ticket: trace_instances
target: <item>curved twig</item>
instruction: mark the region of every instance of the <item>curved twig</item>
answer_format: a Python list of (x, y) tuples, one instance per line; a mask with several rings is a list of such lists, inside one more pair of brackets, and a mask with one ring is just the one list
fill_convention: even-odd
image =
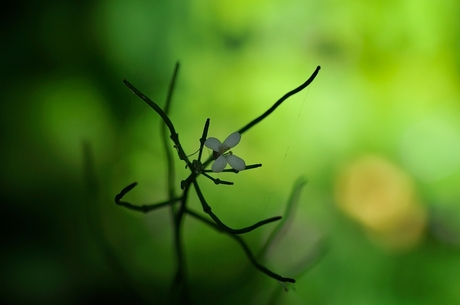
[(153, 210), (166, 206), (173, 204), (179, 201), (183, 197), (177, 197), (160, 203), (148, 205), (137, 206), (127, 202), (121, 201), (122, 198), (137, 185), (137, 182), (134, 182), (123, 189), (120, 193), (115, 196), (115, 202), (116, 204), (132, 210), (138, 211), (140, 212), (147, 213)]
[(177, 149), (178, 153), (180, 159), (185, 161), (190, 168), (191, 164), (181, 146), (179, 140), (179, 136), (175, 129), (173, 124), (165, 112), (155, 103), (151, 100), (125, 79), (123, 81), (127, 87), (135, 93), (139, 97), (151, 107), (154, 111), (158, 113), (163, 120), (165, 124), (166, 124), (170, 131), (170, 137), (174, 143)]
[(212, 211), (211, 207), (207, 203), (195, 179), (191, 179), (193, 184), (196, 192), (202, 205), (204, 212), (208, 214), (215, 222), (220, 228), (232, 234), (242, 234), (247, 233), (265, 224), (276, 221), (282, 218), (281, 216), (274, 217), (264, 220), (260, 221), (253, 225), (240, 229), (234, 229), (229, 227), (222, 222)]
[(269, 115), (288, 98), (293, 95), (301, 91), (309, 85), (316, 77), (320, 69), (320, 66), (318, 66), (308, 80), (300, 86), (294, 89), (287, 93), (282, 97), (271, 107), (261, 115), (249, 123), (238, 131), (241, 135), (242, 134), (261, 121)]
[(193, 211), (187, 208), (186, 213), (194, 217), (208, 225), (218, 231), (226, 234), (237, 241), (243, 249), (246, 255), (254, 267), (265, 274), (279, 281), (283, 282), (287, 282), (296, 283), (295, 279), (284, 277), (273, 272), (264, 266), (257, 262), (255, 257), (243, 239), (238, 235), (233, 234), (223, 229), (219, 226), (204, 217)]

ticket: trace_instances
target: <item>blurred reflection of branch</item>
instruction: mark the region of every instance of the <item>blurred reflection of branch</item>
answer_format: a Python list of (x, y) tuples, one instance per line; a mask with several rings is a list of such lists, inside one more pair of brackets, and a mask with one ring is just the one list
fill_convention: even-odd
[(269, 248), (276, 245), (279, 241), (279, 239), (283, 237), (291, 226), (294, 219), (294, 215), (296, 211), (298, 204), (299, 199), (302, 188), (306, 185), (307, 181), (304, 178), (300, 177), (295, 183), (288, 200), (285, 210), (283, 219), (279, 222), (276, 227), (272, 232), (270, 236), (261, 250), (258, 257), (263, 257), (266, 255)]
[(117, 277), (117, 279), (123, 283), (122, 287), (127, 290), (127, 293), (134, 298), (141, 299), (145, 302), (149, 298), (145, 294), (146, 288), (143, 284), (135, 280), (121, 263), (120, 258), (116, 255), (114, 250), (110, 245), (104, 232), (102, 225), (100, 206), (101, 198), (101, 191), (99, 182), (97, 177), (94, 160), (94, 156), (91, 145), (88, 141), (84, 141), (82, 145), (83, 158), (84, 180), (86, 184), (86, 188), (87, 194), (86, 199), (87, 215), (89, 231), (95, 242), (99, 247), (104, 257), (110, 266), (110, 270), (114, 272)]

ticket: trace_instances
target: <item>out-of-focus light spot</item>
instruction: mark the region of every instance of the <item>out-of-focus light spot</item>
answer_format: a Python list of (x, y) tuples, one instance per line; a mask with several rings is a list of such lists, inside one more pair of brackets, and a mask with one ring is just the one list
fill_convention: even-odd
[(225, 0), (223, 1), (210, 1), (211, 12), (217, 22), (221, 23), (222, 26), (229, 30), (241, 29), (241, 28), (245, 27), (254, 22), (254, 20), (267, 3), (268, 2), (264, 0), (250, 1), (245, 1), (239, 0), (235, 1)]
[(54, 80), (40, 87), (39, 91), (36, 96), (40, 106), (38, 114), (42, 131), (52, 149), (60, 159), (76, 168), (81, 168), (82, 164), (82, 145), (85, 140), (91, 145), (97, 161), (107, 160), (110, 155), (110, 148), (112, 143), (113, 135), (108, 109), (106, 109), (104, 98), (99, 93), (96, 88), (86, 81), (81, 79), (65, 79), (63, 80)]
[(163, 38), (158, 36), (158, 33), (167, 33), (169, 25), (167, 14), (158, 13), (163, 9), (162, 4), (154, 1), (130, 1), (117, 0), (113, 1), (103, 1), (95, 13), (97, 22), (100, 23), (99, 34), (102, 49), (106, 54), (107, 58), (118, 66), (122, 66), (133, 71), (143, 71), (150, 62), (151, 56), (161, 57), (160, 51), (164, 51), (165, 47)]
[(414, 175), (418, 178), (427, 182), (443, 179), (459, 169), (460, 161), (460, 133), (446, 122), (439, 120), (427, 120), (413, 126), (406, 131), (402, 139), (401, 146), (401, 156), (403, 161)]
[(366, 156), (352, 163), (340, 173), (336, 187), (336, 198), (339, 205), (347, 214), (362, 224), (377, 241), (391, 249), (406, 249), (415, 245), (421, 240), (426, 223), (426, 213), (422, 206), (418, 204), (416, 193), (413, 181), (406, 173), (386, 159), (378, 156)]

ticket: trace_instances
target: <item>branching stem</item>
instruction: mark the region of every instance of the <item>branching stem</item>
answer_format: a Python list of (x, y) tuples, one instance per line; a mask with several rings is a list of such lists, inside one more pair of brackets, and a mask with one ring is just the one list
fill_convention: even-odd
[[(160, 107), (127, 81), (123, 80), (126, 86), (146, 103), (162, 118), (161, 135), (166, 154), (166, 158), (168, 163), (167, 172), (168, 200), (158, 203), (138, 206), (122, 200), (124, 196), (136, 186), (137, 181), (123, 188), (115, 197), (116, 204), (131, 210), (146, 213), (167, 206), (171, 207), (174, 231), (174, 246), (177, 258), (177, 267), (170, 291), (172, 299), (177, 299), (178, 303), (186, 304), (190, 301), (186, 275), (186, 263), (182, 238), (182, 227), (184, 218), (187, 214), (210, 226), (214, 229), (227, 235), (236, 240), (245, 253), (252, 265), (261, 272), (281, 282), (288, 282), (295, 283), (294, 279), (281, 276), (273, 272), (259, 263), (246, 243), (239, 234), (247, 233), (263, 225), (280, 220), (281, 216), (272, 217), (258, 222), (250, 226), (239, 229), (233, 229), (224, 224), (212, 211), (211, 207), (205, 199), (197, 181), (198, 176), (202, 174), (217, 184), (231, 185), (234, 183), (211, 177), (206, 167), (213, 161), (213, 156), (209, 157), (205, 162), (201, 163), (202, 152), (208, 133), (210, 122), (209, 117), (206, 121), (200, 141), (198, 159), (190, 162), (180, 143), (178, 134), (168, 115), (179, 68), (179, 62), (175, 67), (172, 79), (169, 88), (164, 109)], [(166, 126), (169, 131), (169, 137), (173, 142), (180, 160), (184, 160), (186, 166), (190, 171), (190, 175), (181, 182), (182, 196), (176, 196), (174, 189), (174, 166), (171, 148), (168, 144)], [(268, 116), (288, 98), (306, 88), (316, 77), (320, 69), (319, 65), (308, 80), (298, 87), (290, 91), (283, 96), (265, 112), (237, 131), (242, 134), (260, 122)], [(191, 210), (187, 206), (188, 195), (192, 184), (201, 203), (203, 210), (213, 221)], [(261, 167), (262, 164), (246, 165), (245, 170)], [(238, 173), (239, 171), (232, 169), (226, 169), (222, 172), (229, 172)]]

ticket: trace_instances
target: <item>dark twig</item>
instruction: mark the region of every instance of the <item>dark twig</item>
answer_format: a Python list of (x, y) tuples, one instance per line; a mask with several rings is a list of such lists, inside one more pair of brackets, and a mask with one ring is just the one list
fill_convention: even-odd
[[(123, 81), (128, 88), (145, 102), (156, 112), (157, 112), (170, 130), (170, 134), (173, 135), (177, 134), (176, 132), (173, 124), (166, 113), (155, 103), (151, 100), (125, 79)], [(174, 143), (177, 145), (180, 143)]]
[(216, 185), (219, 184), (228, 185), (232, 185), (235, 183), (231, 182), (222, 180), (218, 178), (214, 178), (207, 174), (207, 172), (212, 172), (210, 171), (204, 171), (203, 170), (202, 175), (213, 181)]
[[(177, 260), (177, 267), (175, 276), (171, 285), (170, 294), (175, 295), (175, 298), (178, 298), (178, 304), (188, 304), (190, 299), (189, 295), (188, 284), (186, 280), (186, 262), (183, 248), (182, 235), (182, 231), (181, 229), (186, 209), (186, 204), (188, 192), (190, 188), (189, 184), (184, 190), (180, 205), (176, 213), (174, 221), (174, 246), (176, 254)], [(175, 290), (175, 294), (173, 293)]]
[[(161, 133), (161, 137), (165, 151), (166, 158), (167, 164), (167, 177), (168, 195), (169, 199), (175, 197), (174, 184), (175, 177), (174, 166), (174, 161), (171, 148), (168, 142), (167, 132), (166, 129), (167, 125), (163, 121), (160, 127)], [(166, 116), (168, 116), (177, 77), (179, 70), (179, 62), (177, 62), (175, 66), (172, 78), (170, 83), (168, 92), (163, 110)]]
[(276, 221), (283, 217), (279, 216), (274, 217), (261, 221), (260, 221), (253, 225), (240, 229), (233, 229), (224, 224), (212, 211), (210, 206), (207, 203), (195, 179), (192, 181), (196, 192), (202, 205), (204, 212), (208, 214), (215, 222), (219, 227), (228, 232), (232, 234), (242, 234), (247, 233), (265, 224)]
[(187, 208), (187, 213), (192, 216), (196, 218), (218, 231), (226, 234), (237, 241), (243, 249), (246, 255), (250, 261), (253, 266), (260, 271), (273, 278), (279, 281), (284, 282), (288, 282), (295, 283), (295, 279), (284, 277), (273, 272), (269, 270), (269, 269), (258, 263), (255, 257), (243, 239), (238, 235), (233, 234), (223, 229), (219, 226), (204, 217), (193, 211)]
[(206, 141), (209, 127), (210, 123), (210, 119), (208, 118), (206, 121), (203, 131), (202, 137), (200, 139), (200, 145), (199, 152), (198, 161), (201, 162), (201, 158), (204, 145), (205, 141)]
[(124, 207), (129, 209), (145, 213), (147, 213), (151, 211), (165, 206), (170, 205), (175, 203), (181, 199), (181, 197), (173, 198), (169, 200), (160, 203), (148, 205), (137, 206), (130, 203), (121, 201), (122, 198), (137, 185), (137, 182), (134, 182), (123, 189), (120, 193), (115, 196), (115, 200), (116, 204)]
[(238, 131), (241, 135), (242, 134), (261, 121), (269, 115), (288, 98), (293, 95), (301, 91), (307, 87), (316, 77), (320, 69), (320, 66), (318, 66), (308, 80), (300, 86), (294, 89), (287, 93), (282, 97), (271, 107), (261, 115), (249, 123)]
[(187, 166), (191, 167), (191, 164), (187, 157), (187, 156), (180, 144), (179, 137), (178, 133), (176, 133), (174, 126), (169, 118), (166, 114), (160, 107), (141, 92), (126, 80), (122, 80), (129, 89), (130, 89), (139, 97), (145, 102), (160, 115), (164, 122), (170, 130), (170, 137), (174, 143), (178, 153), (180, 159), (186, 162)]

